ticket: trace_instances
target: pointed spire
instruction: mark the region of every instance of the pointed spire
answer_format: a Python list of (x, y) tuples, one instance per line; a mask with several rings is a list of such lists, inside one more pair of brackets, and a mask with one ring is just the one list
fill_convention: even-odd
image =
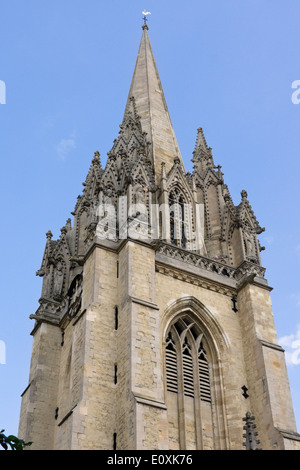
[(53, 235), (50, 229), (46, 234), (47, 241), (50, 241), (52, 239)]
[(166, 175), (165, 164), (166, 163), (162, 162), (161, 167), (161, 186), (163, 191), (165, 191), (167, 190), (166, 183), (167, 178)]
[(150, 155), (155, 167), (156, 179), (157, 185), (160, 181), (161, 175), (161, 163), (164, 161), (166, 165), (166, 172), (170, 171), (173, 165), (175, 156), (182, 159), (169, 114), (160, 79), (154, 57), (148, 34), (148, 26), (144, 23), (142, 37), (126, 106), (125, 115), (131, 106), (131, 97), (135, 98), (136, 111), (140, 118), (143, 131), (147, 133), (146, 138), (150, 143)]
[(207, 144), (204, 134), (203, 130), (200, 126), (197, 131), (197, 135), (195, 149), (193, 153), (193, 157), (192, 161), (194, 164), (194, 169), (199, 173), (203, 172), (210, 168), (214, 170), (214, 163), (212, 154), (212, 150)]
[(99, 166), (101, 168), (100, 152), (99, 151), (95, 151), (94, 153), (94, 157), (93, 157), (91, 165), (94, 166)]
[(200, 150), (200, 149), (205, 152), (208, 150), (208, 147), (206, 139), (204, 135), (203, 129), (200, 126), (197, 130), (197, 136), (195, 150), (197, 149)]
[(145, 161), (150, 161), (150, 165), (152, 161), (149, 157), (149, 153), (148, 149), (151, 143), (147, 141), (147, 135), (143, 131), (140, 118), (136, 111), (135, 100), (132, 96), (128, 101), (120, 129), (118, 138), (114, 140), (113, 148), (108, 153), (108, 164), (111, 160), (115, 161), (118, 154), (121, 158), (126, 168), (127, 167), (132, 166), (143, 154)]

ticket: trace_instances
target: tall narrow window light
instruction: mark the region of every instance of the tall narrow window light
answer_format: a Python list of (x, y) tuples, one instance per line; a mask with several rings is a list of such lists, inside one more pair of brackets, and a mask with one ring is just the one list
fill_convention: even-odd
[(171, 243), (182, 248), (186, 248), (186, 225), (184, 210), (184, 199), (180, 194), (179, 190), (175, 188), (170, 192), (169, 197), (170, 223), (170, 239)]
[(175, 201), (172, 194), (170, 194), (169, 199), (170, 220), (170, 239), (172, 244), (176, 244), (175, 224)]
[(186, 337), (185, 336), (185, 341), (183, 346), (182, 349), (182, 359), (183, 375), (184, 395), (192, 397), (194, 397), (194, 378), (193, 363), (193, 359), (191, 351), (191, 348), (188, 342)]
[(179, 200), (179, 223), (181, 235), (181, 246), (182, 248), (186, 248), (186, 241), (185, 230), (184, 211), (184, 203), (182, 197), (180, 197)]
[(201, 341), (198, 353), (198, 362), (199, 374), (200, 390), (200, 394), (201, 400), (209, 402), (211, 402), (211, 390), (210, 386), (209, 367), (207, 359), (205, 350), (204, 350), (202, 342)]
[(177, 393), (178, 389), (178, 381), (177, 358), (176, 347), (171, 335), (169, 332), (166, 343), (166, 366), (167, 364), (166, 370), (167, 390), (173, 392)]
[(118, 330), (119, 319), (118, 312), (118, 306), (115, 306), (115, 330)]

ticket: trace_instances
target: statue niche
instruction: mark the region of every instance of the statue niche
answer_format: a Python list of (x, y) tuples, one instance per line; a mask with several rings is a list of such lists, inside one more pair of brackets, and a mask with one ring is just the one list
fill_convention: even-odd
[(54, 265), (53, 282), (53, 296), (54, 300), (56, 300), (60, 301), (62, 298), (63, 285), (64, 283), (65, 267), (63, 261), (59, 258)]
[(246, 226), (243, 230), (243, 236), (245, 253), (246, 259), (255, 263), (257, 263), (257, 256), (256, 249), (255, 236), (253, 233), (252, 229), (248, 226)]
[(83, 279), (82, 274), (78, 274), (73, 280), (70, 286), (67, 294), (68, 300), (67, 313), (68, 317), (72, 319), (73, 318), (79, 313), (81, 308), (82, 290), (82, 283)]
[(48, 299), (51, 297), (52, 289), (53, 268), (52, 264), (48, 263), (47, 263), (46, 267), (39, 270), (36, 274), (41, 277), (43, 277), (43, 281), (41, 297), (44, 298)]

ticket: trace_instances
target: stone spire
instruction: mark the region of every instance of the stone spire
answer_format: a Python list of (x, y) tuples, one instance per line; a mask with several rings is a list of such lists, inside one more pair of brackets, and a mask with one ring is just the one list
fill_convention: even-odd
[(150, 144), (150, 153), (155, 169), (155, 178), (157, 185), (161, 180), (161, 165), (163, 161), (166, 166), (166, 172), (170, 171), (174, 163), (174, 158), (179, 158), (183, 164), (182, 159), (169, 114), (160, 79), (149, 38), (148, 31), (148, 27), (145, 23), (142, 27), (143, 32), (127, 102), (125, 112), (127, 112), (127, 108), (131, 106), (130, 101), (133, 96), (135, 100), (136, 110), (140, 118), (143, 131), (147, 133), (146, 139)]
[(200, 126), (197, 131), (197, 136), (195, 148), (192, 161), (194, 165), (194, 170), (200, 174), (204, 173), (207, 169), (214, 169), (214, 163), (212, 154), (212, 150), (207, 144), (203, 131), (203, 130)]

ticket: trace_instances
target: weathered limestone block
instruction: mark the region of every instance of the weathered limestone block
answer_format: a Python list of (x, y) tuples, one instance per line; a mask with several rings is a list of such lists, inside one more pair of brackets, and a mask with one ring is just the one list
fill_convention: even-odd
[(19, 434), (24, 440), (33, 442), (31, 449), (38, 449), (51, 450), (53, 447), (53, 440), (55, 421), (55, 412), (57, 405), (57, 395), (59, 379), (59, 367), (61, 348), (61, 332), (59, 327), (46, 323), (42, 323), (35, 332), (33, 340), (32, 356), (29, 380), (29, 385), (23, 395), (21, 414), (23, 418), (20, 422)]

